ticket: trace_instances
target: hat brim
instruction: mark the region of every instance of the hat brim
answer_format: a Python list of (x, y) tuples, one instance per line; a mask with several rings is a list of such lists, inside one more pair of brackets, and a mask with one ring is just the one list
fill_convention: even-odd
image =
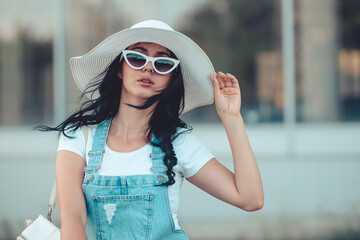
[[(211, 104), (214, 102), (213, 91), (210, 76), (215, 73), (214, 67), (205, 52), (193, 41), (188, 37), (180, 32), (154, 28), (131, 28), (117, 32), (104, 40), (89, 52), (82, 56), (78, 57), (74, 57), (70, 59), (71, 70), (75, 81), (82, 93), (88, 85), (109, 66), (112, 61), (126, 48), (131, 45), (138, 42), (151, 42), (159, 44), (171, 50), (177, 57), (180, 61), (184, 81), (185, 93), (185, 103), (183, 113), (200, 106)], [(92, 98), (97, 98), (99, 94), (97, 91)], [(90, 93), (85, 95), (90, 99)]]

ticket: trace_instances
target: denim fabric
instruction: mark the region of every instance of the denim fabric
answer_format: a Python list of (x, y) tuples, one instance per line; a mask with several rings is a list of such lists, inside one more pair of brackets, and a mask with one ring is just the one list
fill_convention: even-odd
[(85, 173), (83, 185), (83, 190), (86, 201), (87, 209), (86, 233), (89, 240), (100, 239), (189, 239), (183, 230), (175, 230), (175, 227), (170, 208), (168, 194), (168, 186), (162, 186), (161, 184), (167, 181), (166, 168), (163, 161), (164, 154), (159, 147), (153, 146), (152, 155), (152, 170), (153, 174), (125, 176), (105, 176), (97, 174), (100, 169), (111, 119), (107, 119), (97, 126), (92, 149), (88, 154), (89, 158), (88, 164), (84, 170)]

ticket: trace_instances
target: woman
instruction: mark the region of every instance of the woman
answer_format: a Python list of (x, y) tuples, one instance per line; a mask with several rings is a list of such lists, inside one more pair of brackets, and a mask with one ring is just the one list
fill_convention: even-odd
[[(261, 180), (255, 159), (246, 134), (240, 111), (241, 101), (239, 83), (233, 75), (220, 72), (215, 73), (211, 62), (199, 46), (186, 36), (174, 30), (161, 21), (149, 20), (137, 24), (128, 29), (119, 32), (106, 39), (91, 51), (83, 56), (71, 59), (70, 63), (74, 78), (81, 91), (91, 99), (82, 105), (81, 109), (55, 128), (42, 127), (43, 130), (54, 130), (61, 131), (56, 164), (56, 178), (58, 193), (62, 239), (188, 239), (177, 217), (177, 213), (180, 188), (184, 178), (193, 184), (219, 199), (246, 211), (255, 211), (263, 207), (263, 193)], [(233, 156), (235, 173), (233, 173), (216, 160), (209, 150), (190, 132), (190, 128), (179, 118), (180, 114), (202, 105), (211, 104), (215, 98), (216, 109), (226, 130)], [(89, 140), (85, 144), (83, 125), (89, 125)]]

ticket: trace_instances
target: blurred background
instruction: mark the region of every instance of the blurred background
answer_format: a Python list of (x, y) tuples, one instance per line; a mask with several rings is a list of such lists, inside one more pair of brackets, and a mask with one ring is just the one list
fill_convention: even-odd
[[(215, 70), (232, 73), (239, 81), (242, 94), (242, 114), (250, 141), (259, 166), (264, 188), (265, 202), (263, 209), (255, 212), (246, 212), (221, 202), (184, 181), (178, 215), (190, 239), (360, 239), (360, 192), (357, 186), (360, 182), (360, 0), (260, 0), (256, 1), (238, 0), (139, 0), (135, 1), (115, 0), (31, 0), (0, 0), (0, 240), (14, 239), (23, 229), (24, 219), (46, 214), (48, 200), (53, 183), (58, 133), (32, 131), (33, 127), (40, 124), (56, 126), (80, 106), (80, 93), (72, 78), (68, 62), (70, 57), (83, 55), (107, 37), (142, 20), (155, 19), (165, 21), (176, 30), (183, 32), (200, 45), (213, 62)], [(183, 115), (182, 119), (194, 127), (194, 132), (228, 168), (233, 169), (232, 157), (226, 134), (213, 105), (199, 108)], [(53, 220), (59, 226), (58, 209)]]

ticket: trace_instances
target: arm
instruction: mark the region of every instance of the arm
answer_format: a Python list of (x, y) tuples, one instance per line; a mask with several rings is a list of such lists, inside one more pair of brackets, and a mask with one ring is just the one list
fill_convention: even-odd
[(86, 226), (86, 205), (82, 189), (82, 183), (84, 174), (83, 169), (85, 166), (85, 160), (77, 154), (63, 150), (58, 152), (57, 156), (55, 174), (58, 193), (59, 210), (61, 222), (61, 239), (65, 240), (68, 239), (86, 239), (85, 224)]
[(187, 179), (188, 181), (221, 200), (247, 211), (254, 211), (262, 208), (264, 203), (264, 198), (261, 180), (257, 164), (248, 139), (240, 111), (241, 101), (239, 84), (235, 77), (230, 74), (225, 74), (220, 72), (215, 76), (211, 77), (213, 85), (216, 109), (221, 119), (228, 137), (232, 153), (234, 165), (234, 174), (215, 159), (212, 159), (206, 164), (193, 176)]

